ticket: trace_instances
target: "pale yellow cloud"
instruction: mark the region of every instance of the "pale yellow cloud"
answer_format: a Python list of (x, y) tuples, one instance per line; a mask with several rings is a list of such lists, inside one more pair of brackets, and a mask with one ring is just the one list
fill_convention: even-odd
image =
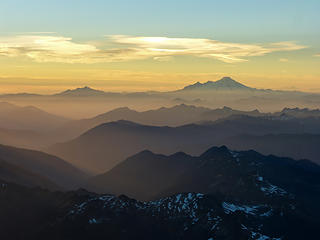
[(153, 59), (161, 62), (165, 62), (173, 60), (173, 57), (169, 56), (161, 56), (157, 57), (154, 57)]
[(39, 62), (74, 62), (77, 58), (81, 59), (84, 55), (93, 53), (97, 53), (99, 50), (93, 45), (77, 43), (73, 42), (71, 38), (52, 36), (43, 36), (30, 35), (26, 36), (4, 37), (0, 37), (0, 55), (10, 57), (25, 56)]
[(287, 62), (290, 61), (286, 58), (280, 58), (279, 61), (282, 62)]
[[(254, 56), (262, 56), (272, 52), (289, 51), (294, 51), (306, 48), (306, 46), (299, 45), (293, 42), (282, 42), (267, 44), (248, 44), (223, 42), (211, 39), (191, 38), (146, 37), (140, 36), (140, 37), (121, 35), (116, 35), (108, 36), (106, 42), (102, 42), (98, 44), (88, 43), (77, 43), (70, 38), (57, 36), (29, 35), (24, 36), (0, 37), (0, 55), (10, 57), (24, 56), (39, 62), (87, 63), (115, 62), (144, 59), (149, 58), (160, 61), (166, 61), (170, 60), (175, 56), (190, 56), (216, 59), (228, 63), (232, 63), (248, 61), (248, 58)], [(111, 48), (105, 47), (111, 44), (116, 47)]]

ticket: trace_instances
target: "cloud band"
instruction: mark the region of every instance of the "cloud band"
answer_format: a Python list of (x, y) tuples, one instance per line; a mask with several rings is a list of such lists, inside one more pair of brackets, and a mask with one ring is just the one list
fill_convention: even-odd
[[(262, 56), (273, 52), (290, 51), (294, 51), (306, 48), (306, 46), (296, 44), (295, 42), (281, 42), (266, 44), (248, 44), (223, 42), (211, 39), (197, 38), (183, 38), (153, 37), (117, 35), (106, 36), (106, 40), (98, 44), (99, 48), (96, 45), (88, 43), (79, 43), (74, 41), (70, 38), (59, 36), (27, 35), (22, 36), (4, 37), (0, 37), (0, 56), (15, 57), (26, 57), (38, 62), (86, 63), (116, 62), (145, 59), (152, 59), (160, 61), (169, 61), (175, 56), (191, 56), (195, 57), (216, 59), (228, 63), (234, 63), (248, 61), (248, 58), (255, 56)], [(111, 44), (116, 47), (108, 48)]]

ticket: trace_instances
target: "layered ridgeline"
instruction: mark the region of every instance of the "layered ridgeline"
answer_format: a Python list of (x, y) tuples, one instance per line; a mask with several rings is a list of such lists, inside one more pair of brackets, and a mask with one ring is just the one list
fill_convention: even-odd
[(251, 111), (243, 111), (226, 107), (214, 109), (192, 105), (181, 104), (170, 107), (163, 107), (156, 109), (144, 111), (138, 111), (125, 107), (118, 108), (98, 115), (92, 118), (70, 121), (56, 131), (55, 133), (61, 136), (65, 139), (75, 138), (86, 131), (101, 124), (113, 121), (124, 120), (135, 122), (141, 124), (159, 126), (177, 126), (194, 123), (198, 123), (210, 121), (214, 121), (236, 115), (255, 116), (255, 117), (268, 116), (288, 118), (308, 118), (312, 117), (320, 119), (320, 109), (315, 109), (285, 108), (281, 111), (270, 113), (264, 113), (260, 112), (256, 109)]
[(275, 113), (262, 113), (257, 110), (249, 111), (244, 111), (232, 109), (228, 107), (213, 109), (182, 104), (171, 107), (162, 107), (157, 109), (140, 112), (126, 107), (118, 108), (96, 116), (91, 118), (76, 120), (68, 120), (64, 118), (50, 114), (36, 108), (30, 106), (26, 107), (21, 107), (7, 103), (0, 103), (0, 143), (14, 146), (39, 149), (44, 148), (54, 143), (68, 140), (76, 137), (88, 130), (100, 124), (112, 121), (123, 120), (133, 121), (142, 124), (147, 124), (159, 126), (167, 125), (170, 126), (176, 126), (198, 122), (213, 121), (234, 115), (263, 116), (275, 116), (284, 115), (298, 117), (300, 118), (309, 116), (320, 117), (319, 110), (299, 109), (293, 109), (287, 108)]
[(90, 179), (87, 187), (92, 190), (103, 193), (107, 192), (117, 194), (125, 194), (132, 197), (144, 200), (148, 200), (170, 195), (180, 192), (198, 192), (214, 194), (222, 194), (231, 198), (242, 199), (258, 199), (265, 194), (273, 194), (278, 193), (282, 194), (289, 193), (295, 195), (297, 199), (302, 199), (306, 202), (320, 198), (319, 192), (320, 170), (319, 166), (307, 160), (301, 160), (297, 161), (289, 158), (282, 158), (270, 155), (268, 156), (262, 155), (254, 151), (232, 151), (224, 146), (222, 147), (213, 147), (196, 157), (191, 156), (181, 152), (169, 156), (157, 154), (148, 151), (144, 151), (128, 158), (109, 171)]
[(233, 149), (243, 150), (246, 149), (253, 149), (264, 154), (271, 154), (284, 157), (286, 156), (291, 157), (297, 159), (309, 159), (319, 164), (320, 164), (320, 148), (318, 147), (320, 142), (320, 134), (315, 134), (305, 133), (303, 134), (270, 134), (258, 136), (245, 134), (232, 137), (224, 140), (223, 143)]
[(40, 95), (24, 93), (22, 94), (10, 94), (0, 95), (0, 100), (37, 106), (48, 111), (74, 118), (81, 118), (88, 117), (88, 113), (93, 116), (106, 110), (124, 106), (137, 109), (145, 109), (156, 108), (160, 106), (171, 106), (178, 103), (193, 104), (204, 107), (217, 108), (223, 106), (242, 109), (259, 109), (264, 112), (275, 111), (286, 107), (299, 106), (305, 106), (311, 108), (319, 107), (320, 101), (320, 94), (299, 92), (295, 91), (282, 91), (266, 89), (259, 89), (247, 86), (229, 77), (225, 77), (216, 81), (208, 81), (204, 83), (197, 82), (175, 91), (165, 92), (157, 92), (153, 91), (143, 92), (106, 92), (87, 87), (66, 90), (60, 93), (49, 95)]
[[(302, 120), (307, 119), (319, 120), (320, 112), (318, 109), (313, 110), (296, 108), (285, 108), (281, 111), (272, 113), (262, 113), (257, 110), (249, 111), (242, 111), (226, 107), (213, 109), (182, 104), (171, 107), (165, 107), (141, 112), (124, 107), (115, 109), (111, 111), (98, 115), (94, 117), (80, 120), (67, 120), (44, 112), (31, 107), (20, 107), (3, 102), (0, 106), (0, 130), (0, 144), (10, 145), (27, 148), (42, 150), (55, 143), (59, 142), (63, 142), (77, 137), (86, 131), (101, 124), (106, 123), (111, 121), (124, 120), (132, 121), (137, 123), (158, 126), (180, 126), (186, 124), (197, 123), (205, 123), (233, 116), (243, 116), (266, 117), (285, 120), (291, 120), (295, 118)], [(219, 142), (215, 144), (226, 144), (229, 142)], [(304, 133), (314, 133), (308, 130)], [(230, 145), (234, 148), (238, 145)], [(283, 132), (272, 132), (277, 134)], [(315, 156), (316, 152), (310, 155)], [(289, 156), (296, 157), (295, 155), (287, 155)], [(311, 157), (309, 155), (301, 157)], [(264, 152), (264, 149), (258, 149)]]
[[(197, 155), (204, 151), (212, 145), (221, 145), (226, 144), (240, 150), (255, 149), (249, 140), (245, 140), (242, 145), (241, 135), (248, 135), (261, 136), (271, 134), (293, 134), (296, 136), (302, 136), (306, 134), (320, 134), (320, 118), (303, 114), (303, 117), (298, 117), (291, 113), (285, 113), (281, 112), (270, 115), (254, 116), (237, 114), (214, 121), (207, 121), (197, 124), (191, 124), (175, 127), (145, 125), (122, 120), (120, 121), (110, 122), (99, 125), (70, 141), (52, 146), (48, 151), (69, 161), (75, 165), (96, 173), (108, 170), (127, 157), (145, 149), (166, 154), (171, 154), (178, 151), (183, 151), (189, 154)], [(285, 156), (301, 158), (309, 158), (315, 162), (319, 162), (319, 158), (317, 157), (318, 149), (313, 143), (306, 153), (301, 151), (299, 155), (296, 154), (296, 149), (291, 149), (288, 142), (281, 155)], [(272, 153), (272, 143), (271, 141), (269, 147), (262, 149), (264, 153), (268, 154)], [(307, 145), (310, 141), (301, 142), (302, 145)]]
[(78, 188), (84, 182), (87, 177), (86, 174), (69, 163), (57, 157), (42, 152), (0, 145), (0, 179), (11, 182), (32, 187), (38, 186), (44, 188), (57, 190), (55, 189), (71, 189)]
[(180, 104), (172, 107), (162, 107), (157, 109), (144, 111), (140, 112), (126, 107), (117, 108), (113, 110), (98, 115), (92, 118), (71, 121), (55, 131), (55, 134), (62, 136), (66, 139), (71, 139), (76, 137), (88, 130), (101, 124), (114, 121), (125, 120), (147, 125), (162, 126), (177, 126), (199, 122), (213, 121), (234, 115), (264, 116), (269, 114), (261, 113), (257, 110), (249, 111), (243, 111), (232, 109), (228, 107), (213, 109), (191, 105)]
[(63, 117), (48, 113), (42, 110), (32, 106), (25, 106), (21, 107), (10, 103), (4, 102), (0, 102), (0, 128), (8, 129), (21, 130), (27, 130), (39, 132), (47, 132), (57, 128), (68, 122), (70, 120)]
[[(111, 188), (131, 194), (133, 189), (137, 190), (136, 194), (143, 198), (150, 197), (155, 199), (148, 201), (138, 201), (122, 195), (118, 197), (108, 194), (94, 194), (81, 190), (74, 192), (51, 192), (38, 189), (30, 189), (2, 181), (0, 183), (0, 238), (5, 239), (95, 239), (103, 238), (118, 239), (268, 239), (316, 239), (318, 234), (319, 214), (319, 205), (320, 167), (309, 162), (261, 155), (253, 151), (245, 152), (232, 151), (224, 147), (213, 147), (197, 157), (192, 157), (180, 152), (170, 156), (159, 155), (146, 151), (131, 157), (109, 172), (93, 179), (91, 183), (101, 182), (99, 186)], [(149, 193), (154, 196), (141, 195)], [(115, 188), (109, 185), (113, 183)]]
[(46, 112), (38, 108), (31, 106), (18, 106), (10, 103), (4, 102), (0, 102), (0, 144), (11, 145), (19, 147), (23, 147), (35, 149), (39, 149), (47, 146), (56, 142), (55, 137), (50, 134), (49, 133), (65, 125), (65, 124), (71, 120), (69, 119)]

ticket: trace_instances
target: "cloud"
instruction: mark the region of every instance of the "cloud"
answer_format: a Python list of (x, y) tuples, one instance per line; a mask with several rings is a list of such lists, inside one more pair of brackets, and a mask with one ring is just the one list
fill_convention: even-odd
[(20, 36), (12, 37), (0, 38), (0, 55), (5, 56), (11, 57), (24, 56), (28, 57), (38, 62), (74, 62), (77, 58), (80, 59), (85, 55), (99, 52), (99, 50), (93, 45), (77, 43), (73, 42), (71, 38), (52, 36), (43, 36), (30, 35), (26, 36)]
[(286, 58), (280, 58), (279, 61), (282, 62), (287, 62), (290, 61)]
[[(306, 46), (299, 45), (294, 42), (282, 42), (267, 44), (255, 44), (233, 43), (201, 38), (181, 38), (132, 36), (120, 35), (115, 35), (107, 36), (105, 41), (97, 43), (79, 43), (74, 41), (70, 38), (59, 36), (29, 35), (21, 36), (0, 37), (0, 56), (14, 57), (21, 56), (27, 57), (39, 62), (87, 63), (112, 62), (117, 62), (144, 59), (153, 59), (159, 61), (169, 61), (175, 56), (191, 56), (195, 57), (216, 59), (227, 63), (246, 62), (250, 57), (257, 56), (263, 56), (273, 52), (290, 51), (294, 51), (306, 48)], [(107, 46), (115, 46), (111, 48)]]
[(169, 56), (162, 56), (158, 57), (154, 57), (153, 59), (161, 62), (165, 62), (173, 60), (173, 57)]

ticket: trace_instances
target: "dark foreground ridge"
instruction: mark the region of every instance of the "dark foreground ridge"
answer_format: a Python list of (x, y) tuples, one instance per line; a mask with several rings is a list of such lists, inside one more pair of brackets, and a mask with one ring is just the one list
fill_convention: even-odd
[[(222, 196), (206, 195), (199, 193), (182, 193), (152, 201), (143, 202), (131, 199), (123, 195), (118, 197), (111, 195), (99, 195), (80, 190), (73, 192), (51, 192), (39, 189), (32, 189), (2, 182), (0, 186), (0, 235), (1, 239), (100, 239), (215, 239), (316, 239), (318, 222), (305, 216), (293, 198), (283, 190), (278, 189), (270, 190), (270, 194), (265, 199), (258, 202), (246, 202), (227, 199)], [(271, 194), (275, 200), (270, 200)]]
[[(125, 179), (122, 186), (125, 191), (128, 182), (134, 189), (153, 192), (151, 186), (140, 184), (144, 182), (154, 183), (153, 188), (159, 191), (157, 197), (150, 201), (136, 200), (123, 195), (97, 194), (83, 190), (64, 192), (54, 192), (37, 188), (30, 188), (0, 180), (0, 239), (47, 239), (51, 240), (94, 239), (209, 239), (248, 239), (253, 240), (260, 239), (316, 239), (318, 235), (319, 217), (319, 166), (306, 161), (295, 161), (291, 159), (272, 156), (264, 156), (254, 151), (234, 152), (223, 146), (211, 148), (198, 157), (192, 157), (181, 152), (169, 156), (156, 155), (149, 151), (144, 151), (130, 158), (123, 163), (129, 178)], [(139, 180), (130, 183), (130, 169), (138, 161), (143, 172), (137, 172), (141, 177), (131, 176)], [(187, 166), (177, 176), (173, 175), (183, 163)], [(155, 164), (156, 169), (148, 175), (148, 168)], [(161, 180), (170, 179), (161, 186)], [(151, 179), (151, 175), (155, 175), (157, 179)], [(161, 176), (165, 172), (170, 175)], [(169, 169), (175, 169), (170, 174)], [(171, 181), (173, 185), (167, 185)]]

